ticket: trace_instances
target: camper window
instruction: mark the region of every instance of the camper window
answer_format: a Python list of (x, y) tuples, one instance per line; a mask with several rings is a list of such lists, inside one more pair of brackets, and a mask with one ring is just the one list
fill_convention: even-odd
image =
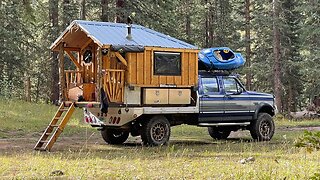
[(181, 75), (181, 53), (165, 52), (154, 52), (154, 75), (178, 76)]

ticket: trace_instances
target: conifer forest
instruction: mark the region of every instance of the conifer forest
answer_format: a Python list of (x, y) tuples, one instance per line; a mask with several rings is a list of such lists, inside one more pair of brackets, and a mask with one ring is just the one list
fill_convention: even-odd
[[(139, 24), (195, 45), (200, 49), (208, 47), (229, 47), (237, 52), (241, 52), (246, 60), (245, 66), (237, 71), (240, 75), (241, 79), (247, 90), (253, 90), (273, 93), (276, 97), (276, 103), (279, 111), (285, 114), (302, 110), (311, 106), (320, 96), (320, 0), (192, 0), (39, 0), (0, 0), (0, 97), (10, 99), (23, 99), (27, 101), (42, 103), (54, 103), (58, 98), (58, 54), (48, 48), (72, 21), (80, 19), (84, 20), (126, 23), (128, 15), (132, 18), (134, 24)], [(73, 65), (66, 60), (65, 68), (72, 69)]]

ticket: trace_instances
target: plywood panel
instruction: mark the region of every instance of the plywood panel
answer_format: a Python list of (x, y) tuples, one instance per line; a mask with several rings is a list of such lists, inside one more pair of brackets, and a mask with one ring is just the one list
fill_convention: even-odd
[(105, 55), (104, 57), (103, 55), (103, 69), (110, 69), (110, 58), (109, 57)]
[(144, 62), (143, 57), (144, 59), (143, 53), (136, 53), (137, 59), (137, 84), (144, 84), (143, 80), (145, 68), (144, 70)]
[(167, 76), (159, 76), (159, 84), (167, 84)]
[(189, 80), (187, 79), (189, 79), (189, 75), (188, 70), (189, 70), (188, 66), (189, 66), (187, 53), (182, 53), (181, 62), (182, 60), (181, 64), (182, 63), (181, 67), (182, 69), (182, 74), (181, 72), (182, 78), (181, 76), (182, 80), (181, 85), (188, 85)]
[(159, 85), (160, 84), (159, 80), (159, 76), (157, 75), (153, 75), (154, 72), (153, 71), (154, 64), (153, 63), (153, 57), (154, 59), (153, 55), (153, 51), (149, 51), (151, 52), (151, 57), (150, 55), (151, 59), (150, 57), (151, 63), (151, 69), (152, 67), (151, 76), (152, 78), (151, 85)]
[(189, 84), (194, 84), (195, 82), (195, 73), (194, 75), (195, 69), (193, 55), (194, 54), (189, 52), (188, 54), (189, 74), (188, 73), (189, 77)]
[(152, 67), (151, 64), (151, 51), (145, 51), (144, 56), (144, 72), (145, 70), (144, 77), (144, 84), (149, 85), (151, 84)]
[[(149, 47), (145, 49), (144, 53), (128, 53), (126, 58), (128, 62), (127, 73), (126, 72), (127, 79), (127, 83), (134, 85), (148, 87), (156, 87), (161, 85), (159, 84), (172, 84), (176, 85), (180, 87), (187, 87), (194, 86), (197, 81), (197, 56), (198, 50), (175, 49), (157, 48), (151, 48)], [(181, 54), (181, 76), (165, 76), (153, 75), (154, 67), (153, 61), (154, 49), (157, 51), (180, 52)]]
[(167, 76), (166, 83), (167, 84), (175, 84), (174, 81), (174, 76)]
[(130, 73), (130, 84), (136, 84), (137, 82), (137, 64), (136, 53), (128, 53), (129, 55), (129, 60), (127, 61), (130, 61), (130, 68), (131, 66), (130, 70), (129, 75)]
[(195, 80), (194, 86), (195, 85), (199, 84), (198, 83), (198, 52), (193, 52), (194, 58), (193, 56), (194, 60), (193, 58), (194, 64), (194, 68), (195, 66), (194, 72), (195, 76), (194, 74)]

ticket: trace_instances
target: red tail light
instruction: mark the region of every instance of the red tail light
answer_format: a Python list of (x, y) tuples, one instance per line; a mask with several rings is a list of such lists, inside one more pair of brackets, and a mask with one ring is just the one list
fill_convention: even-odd
[(118, 117), (116, 123), (117, 124), (119, 124), (120, 120), (120, 117)]

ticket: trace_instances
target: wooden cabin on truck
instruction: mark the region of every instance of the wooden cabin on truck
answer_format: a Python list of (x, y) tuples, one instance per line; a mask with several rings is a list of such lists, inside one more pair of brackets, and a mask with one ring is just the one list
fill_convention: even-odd
[[(199, 49), (195, 46), (169, 36), (139, 25), (104, 22), (97, 22), (77, 20), (72, 22), (50, 47), (51, 50), (59, 52), (59, 90), (60, 94), (59, 99), (61, 106), (34, 148), (38, 150), (50, 150), (57, 138), (64, 128), (74, 110), (75, 107), (84, 107), (88, 105), (99, 106), (101, 95), (105, 93), (109, 106), (117, 106), (121, 107), (134, 106), (166, 106), (169, 104), (173, 106), (187, 106), (196, 102), (192, 102), (192, 89), (198, 85), (198, 55)], [(65, 61), (71, 61), (75, 68), (69, 69), (65, 69)]]
[[(163, 87), (167, 86), (185, 88), (190, 88), (197, 85), (198, 63), (198, 48), (192, 45), (139, 25), (132, 25), (117, 23), (102, 22), (80, 21), (78, 20), (73, 22), (51, 46), (51, 50), (59, 52), (60, 99), (61, 102), (66, 101), (76, 102), (80, 100), (86, 102), (100, 102), (100, 89), (103, 88), (106, 93), (110, 103), (125, 104), (141, 104), (140, 99), (142, 97), (139, 90), (151, 87)], [(65, 69), (64, 65), (65, 55), (74, 65), (75, 69)]]

